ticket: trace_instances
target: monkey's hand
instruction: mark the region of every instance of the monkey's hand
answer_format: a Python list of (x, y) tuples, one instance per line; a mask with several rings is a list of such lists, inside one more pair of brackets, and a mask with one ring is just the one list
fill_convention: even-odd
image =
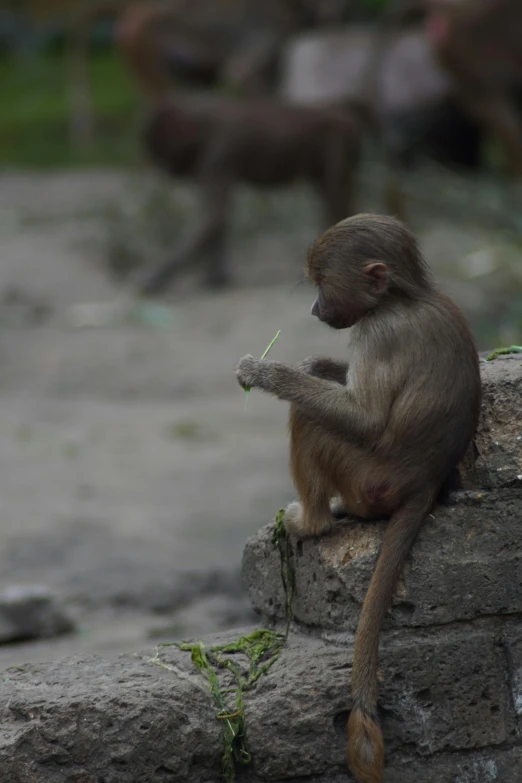
[(299, 407), (313, 418), (326, 425), (357, 439), (364, 440), (377, 437), (383, 430), (385, 423), (383, 419), (372, 416), (359, 405), (352, 391), (339, 382), (314, 376), (279, 362), (258, 359), (250, 355), (245, 355), (239, 362), (236, 368), (236, 376), (239, 384), (244, 388), (259, 388)]
[(267, 390), (269, 389), (269, 382), (271, 374), (271, 365), (274, 363), (264, 360), (258, 359), (250, 355), (246, 355), (241, 358), (236, 367), (236, 377), (240, 386), (245, 389), (256, 387)]

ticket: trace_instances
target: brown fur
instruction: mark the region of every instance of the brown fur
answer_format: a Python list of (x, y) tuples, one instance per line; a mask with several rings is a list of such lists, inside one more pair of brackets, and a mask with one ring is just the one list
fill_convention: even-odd
[(522, 117), (519, 100), (522, 92), (522, 59), (521, 52), (522, 30), (522, 4), (517, 0), (426, 0), (429, 11), (427, 22), (427, 34), (432, 42), (442, 64), (453, 79), (460, 101), (472, 117), (497, 137), (504, 150), (510, 172), (518, 178), (522, 177)]
[(200, 186), (202, 202), (198, 223), (193, 232), (176, 250), (173, 257), (145, 275), (140, 284), (141, 292), (148, 294), (159, 292), (172, 277), (197, 260), (207, 262), (207, 283), (218, 286), (228, 281), (225, 245), (230, 199), (235, 184), (240, 182), (259, 187), (279, 187), (300, 179), (305, 180), (314, 187), (322, 201), (326, 226), (353, 212), (354, 180), (358, 163), (361, 138), (360, 125), (355, 114), (343, 109), (291, 106), (265, 99), (238, 101), (217, 96), (201, 96), (190, 100), (162, 101), (152, 113), (145, 130), (145, 144), (153, 160), (171, 175), (196, 179)]
[(477, 425), (481, 395), (478, 356), (466, 322), (458, 308), (436, 288), (411, 233), (397, 220), (373, 215), (356, 215), (332, 227), (315, 242), (308, 255), (307, 273), (319, 292), (311, 312), (336, 329), (351, 327), (348, 364), (314, 357), (293, 368), (248, 356), (240, 360), (236, 372), (240, 385), (260, 388), (290, 402), (290, 467), (300, 502), (289, 505), (285, 518), (287, 530), (302, 535), (320, 535), (333, 525), (331, 498), (339, 497), (346, 512), (364, 518), (391, 516), (361, 614), (356, 638), (352, 676), (352, 709), (348, 726), (348, 760), (359, 783), (382, 783), (384, 764), (383, 739), (377, 716), (377, 669), (380, 631), (398, 579), (410, 549), (442, 486), (464, 455)]

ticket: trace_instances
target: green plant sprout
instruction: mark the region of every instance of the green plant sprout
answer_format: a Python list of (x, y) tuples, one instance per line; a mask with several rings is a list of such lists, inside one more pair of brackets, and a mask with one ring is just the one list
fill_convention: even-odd
[(514, 353), (522, 353), (522, 346), (516, 345), (512, 345), (508, 347), (497, 348), (487, 357), (487, 361), (491, 361), (501, 355), (508, 355)]
[[(261, 360), (265, 359), (269, 352), (272, 347), (278, 338), (281, 330), (278, 331), (265, 350), (261, 357), (260, 356)], [(245, 411), (247, 405), (248, 397), (251, 389), (248, 386), (245, 390)]]
[[(222, 770), (225, 783), (236, 783), (236, 770), (238, 765), (248, 765), (252, 760), (247, 745), (244, 693), (254, 688), (258, 680), (268, 672), (278, 659), (287, 641), (293, 614), (293, 601), (295, 593), (295, 576), (290, 547), (284, 524), (284, 509), (280, 509), (276, 515), (272, 543), (280, 555), (282, 583), (285, 595), (285, 629), (283, 633), (261, 628), (225, 645), (206, 646), (203, 642), (166, 642), (158, 645), (154, 656), (150, 662), (168, 671), (176, 672), (177, 668), (162, 660), (161, 650), (173, 646), (184, 652), (190, 652), (193, 665), (207, 681), (217, 710), (215, 716), (222, 726)], [(227, 669), (230, 676), (222, 685), (217, 675)], [(238, 655), (246, 656), (246, 666), (237, 659)]]

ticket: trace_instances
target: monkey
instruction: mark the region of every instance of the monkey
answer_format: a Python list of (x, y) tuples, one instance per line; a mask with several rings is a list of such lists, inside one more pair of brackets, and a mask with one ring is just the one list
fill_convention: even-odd
[(220, 96), (198, 95), (185, 99), (165, 99), (153, 109), (144, 127), (144, 143), (152, 161), (171, 175), (194, 179), (199, 186), (201, 202), (199, 214), (193, 229), (183, 238), (171, 257), (139, 276), (136, 285), (140, 295), (151, 296), (160, 292), (175, 275), (196, 264), (205, 265), (207, 286), (220, 287), (230, 283), (226, 254), (227, 221), (234, 187), (238, 182), (268, 188), (286, 185), (302, 178), (313, 186), (322, 202), (325, 226), (329, 225), (354, 212), (354, 191), (362, 138), (361, 127), (356, 114), (345, 109), (288, 105), (272, 99), (237, 100)]
[(384, 771), (384, 742), (377, 715), (379, 635), (400, 574), (419, 530), (466, 451), (476, 431), (481, 401), (481, 388), (478, 353), (465, 318), (455, 304), (436, 287), (414, 236), (400, 220), (385, 216), (358, 213), (329, 228), (312, 245), (307, 255), (306, 274), (318, 291), (310, 313), (335, 330), (350, 329), (347, 361), (310, 357), (294, 367), (245, 355), (235, 367), (239, 386), (258, 388), (290, 403), (290, 470), (299, 498), (285, 509), (286, 532), (299, 537), (319, 536), (330, 531), (334, 517), (350, 515), (365, 519), (389, 517), (373, 576), (364, 601), (356, 633), (352, 674), (352, 706), (348, 724), (347, 761), (359, 783), (382, 783)]
[(516, 0), (427, 0), (426, 33), (442, 66), (452, 78), (459, 101), (465, 111), (485, 129), (497, 137), (503, 149), (510, 173), (517, 179), (522, 178), (522, 114), (520, 102), (522, 91), (522, 61), (519, 54), (522, 37), (522, 5)]

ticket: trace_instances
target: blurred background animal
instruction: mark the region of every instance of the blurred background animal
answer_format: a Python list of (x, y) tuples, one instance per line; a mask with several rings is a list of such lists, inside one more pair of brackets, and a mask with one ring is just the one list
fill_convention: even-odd
[(241, 183), (266, 188), (286, 186), (300, 180), (312, 185), (321, 202), (323, 226), (328, 226), (354, 211), (356, 178), (361, 149), (362, 127), (356, 112), (343, 107), (292, 106), (275, 100), (258, 99), (239, 101), (216, 96), (203, 98), (163, 101), (153, 111), (145, 129), (145, 144), (153, 159), (171, 175), (190, 177), (198, 183), (201, 194), (200, 205), (194, 229), (167, 260), (150, 270), (146, 270), (139, 284), (139, 292), (150, 295), (160, 292), (173, 277), (199, 261), (206, 265), (206, 282), (213, 287), (224, 285), (230, 281), (227, 259), (227, 241), (231, 204), (234, 188)]

